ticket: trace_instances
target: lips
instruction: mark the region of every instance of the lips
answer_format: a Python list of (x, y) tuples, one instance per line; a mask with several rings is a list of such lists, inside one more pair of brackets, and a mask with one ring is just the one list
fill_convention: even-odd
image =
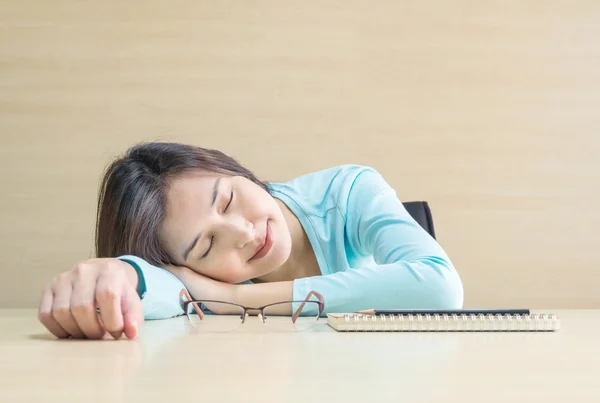
[(259, 259), (267, 255), (271, 248), (273, 244), (273, 240), (269, 223), (267, 221), (265, 238), (263, 242), (257, 249), (255, 253), (250, 260), (254, 260)]

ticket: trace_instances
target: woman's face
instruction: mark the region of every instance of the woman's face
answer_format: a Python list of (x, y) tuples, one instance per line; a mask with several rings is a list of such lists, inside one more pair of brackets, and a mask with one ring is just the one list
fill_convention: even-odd
[(244, 177), (194, 171), (181, 175), (172, 181), (168, 193), (167, 214), (162, 227), (161, 237), (170, 254), (178, 265), (185, 266), (213, 279), (230, 283), (237, 283), (264, 275), (280, 267), (289, 257), (291, 250), (291, 235), (281, 210), (273, 197), (260, 187)]

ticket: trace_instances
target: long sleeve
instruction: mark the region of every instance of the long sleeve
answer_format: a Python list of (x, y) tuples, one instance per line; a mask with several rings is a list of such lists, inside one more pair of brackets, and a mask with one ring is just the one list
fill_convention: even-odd
[(165, 269), (151, 265), (144, 260), (136, 256), (127, 255), (118, 257), (119, 259), (127, 262), (135, 267), (138, 274), (140, 285), (138, 289), (143, 306), (143, 315), (146, 320), (169, 318), (185, 314), (179, 303), (179, 294), (181, 290), (185, 288), (184, 284), (174, 275)]
[(463, 288), (461, 280), (447, 255), (440, 246), (408, 213), (394, 191), (375, 170), (367, 169), (356, 176), (345, 197), (340, 197), (336, 209), (346, 220), (344, 234), (336, 234), (345, 237), (346, 250), (359, 256), (373, 256), (374, 263), (322, 276), (295, 279), (293, 289), (294, 298), (302, 298), (312, 289), (323, 294), (325, 301), (325, 312), (351, 312), (363, 309), (410, 309), (462, 308), (463, 302)]

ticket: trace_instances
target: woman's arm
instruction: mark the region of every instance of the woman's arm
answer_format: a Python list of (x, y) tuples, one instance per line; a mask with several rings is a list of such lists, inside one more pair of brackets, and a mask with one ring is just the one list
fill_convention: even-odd
[[(175, 266), (162, 268), (151, 265), (141, 258), (129, 255), (118, 258), (129, 263), (138, 271), (139, 279), (138, 291), (142, 300), (144, 319), (164, 319), (181, 315), (185, 313), (180, 306), (179, 292), (185, 288), (194, 299), (216, 300), (231, 302), (250, 307), (259, 307), (272, 303), (292, 300), (292, 281), (284, 282), (257, 284), (230, 284), (217, 281), (201, 275), (188, 268)], [(276, 314), (291, 314), (293, 310), (288, 306), (283, 306)], [(236, 312), (214, 312), (219, 314), (234, 313)], [(306, 294), (300, 297), (305, 299)]]
[(127, 255), (117, 258), (130, 264), (136, 269), (138, 276), (138, 293), (142, 301), (143, 313), (144, 319), (149, 320), (170, 318), (184, 314), (179, 302), (180, 301), (179, 294), (181, 290), (185, 288), (184, 284), (172, 273), (162, 268), (151, 265), (144, 260), (136, 256), (131, 255)]
[[(217, 281), (203, 276), (188, 268), (182, 267), (171, 267), (167, 269), (180, 279), (186, 286), (192, 298), (197, 299), (216, 300), (235, 303), (247, 307), (259, 307), (278, 302), (291, 301), (293, 296), (293, 286), (291, 281), (269, 283), (253, 284), (230, 284)], [(275, 314), (292, 315), (291, 305), (285, 305), (278, 309), (274, 308)], [(237, 310), (227, 311), (220, 310), (213, 313), (222, 314), (226, 314), (239, 312)], [(306, 294), (300, 297), (305, 299)]]
[(394, 191), (374, 169), (366, 168), (357, 175), (347, 195), (338, 201), (338, 208), (346, 220), (346, 231), (347, 247), (362, 256), (374, 255), (375, 264), (323, 276), (298, 279), (294, 281), (293, 290), (294, 297), (305, 295), (310, 289), (321, 293), (325, 301), (325, 312), (352, 312), (368, 308), (389, 309), (411, 308), (420, 309), (460, 308), (463, 304), (463, 288), (461, 280), (447, 255), (440, 246), (408, 213)]

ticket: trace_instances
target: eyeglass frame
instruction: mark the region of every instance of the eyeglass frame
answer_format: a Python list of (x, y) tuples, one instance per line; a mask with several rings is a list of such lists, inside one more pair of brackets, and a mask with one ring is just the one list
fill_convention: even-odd
[[(199, 308), (198, 303), (222, 303), (240, 307), (243, 311), (241, 318), (241, 323), (244, 324), (249, 310), (253, 311), (255, 310), (259, 311), (258, 315), (265, 324), (266, 316), (264, 313), (264, 309), (274, 305), (289, 303), (300, 303), (299, 308), (294, 313), (291, 318), (293, 323), (295, 323), (301, 312), (307, 302), (318, 304), (319, 309), (318, 310), (317, 321), (324, 311), (324, 299), (322, 295), (316, 291), (312, 290), (308, 293), (304, 300), (282, 301), (272, 303), (259, 307), (249, 307), (227, 301), (211, 300), (196, 300), (192, 298), (187, 289), (183, 288), (180, 292), (180, 306), (186, 314), (187, 318), (191, 321), (188, 310), (189, 305), (192, 304), (195, 309), (197, 314), (202, 321), (204, 317), (204, 312)], [(314, 295), (319, 301), (310, 300)], [(188, 300), (184, 301), (184, 297)]]

